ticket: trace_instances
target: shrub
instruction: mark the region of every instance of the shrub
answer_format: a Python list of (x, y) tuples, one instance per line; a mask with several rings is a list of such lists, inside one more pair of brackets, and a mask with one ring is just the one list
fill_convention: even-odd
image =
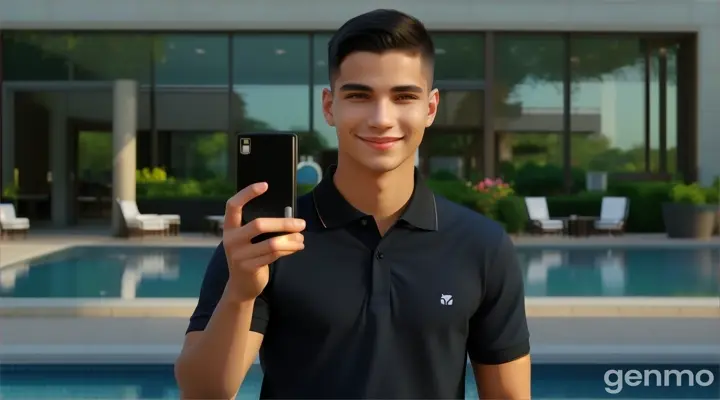
[(584, 192), (574, 195), (569, 195), (555, 196), (547, 198), (549, 212), (552, 217), (567, 217), (571, 215), (588, 216), (600, 216), (603, 193), (593, 192)]
[[(513, 172), (514, 178), (512, 185), (517, 193), (524, 196), (549, 196), (564, 194), (564, 170), (562, 166), (551, 164), (541, 165), (534, 163), (527, 163)], [(572, 186), (571, 191), (574, 193), (584, 190), (586, 178), (584, 170), (577, 168), (573, 168), (571, 172), (572, 174)]]
[(626, 230), (632, 232), (664, 232), (665, 230), (662, 213), (662, 204), (670, 201), (670, 193), (674, 184), (667, 182), (623, 182), (609, 185), (608, 191), (608, 195), (613, 196), (623, 196), (628, 198), (629, 204), (629, 213), (627, 223)]
[(444, 197), (449, 200), (475, 210), (477, 210), (477, 202), (481, 199), (481, 194), (474, 190), (465, 182), (455, 179), (442, 180), (430, 179), (427, 182), (428, 187), (435, 193)]
[(671, 188), (670, 196), (671, 202), (677, 203), (698, 205), (707, 204), (707, 191), (697, 184), (688, 184), (690, 185), (682, 184), (677, 184)]
[(523, 196), (522, 197), (511, 195), (498, 200), (497, 205), (497, 220), (503, 224), (508, 233), (520, 233), (524, 231), (528, 224), (529, 219)]
[(502, 181), (502, 179), (493, 179), (487, 178), (472, 186), (472, 189), (480, 195), (475, 203), (476, 210), (488, 217), (499, 221), (497, 206), (498, 201), (512, 195), (514, 192), (510, 185)]

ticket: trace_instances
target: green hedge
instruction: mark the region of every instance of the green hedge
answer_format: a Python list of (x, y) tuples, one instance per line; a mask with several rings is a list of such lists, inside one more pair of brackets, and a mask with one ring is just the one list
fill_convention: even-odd
[(665, 230), (662, 213), (662, 204), (670, 201), (670, 193), (675, 183), (663, 182), (633, 182), (612, 184), (608, 188), (608, 195), (613, 196), (620, 196), (627, 197), (629, 202), (629, 213), (626, 228), (628, 232), (648, 233), (653, 232), (664, 232)]
[[(661, 232), (665, 231), (662, 214), (662, 204), (670, 200), (670, 192), (675, 183), (659, 182), (637, 182), (616, 184), (609, 187), (607, 193), (580, 193), (573, 195), (546, 196), (550, 215), (554, 217), (566, 217), (571, 215), (590, 216), (600, 216), (602, 200), (603, 196), (623, 196), (629, 199), (629, 213), (626, 228), (627, 232)], [(487, 215), (497, 220), (504, 225), (508, 232), (513, 233), (523, 232), (528, 225), (528, 216), (523, 196), (509, 196), (498, 201), (494, 215)], [(430, 186), (437, 193), (451, 200), (477, 210), (476, 204), (478, 194), (461, 182), (453, 181), (433, 181)]]
[[(200, 181), (189, 180), (187, 181), (171, 181), (138, 183), (136, 187), (138, 198), (214, 198), (226, 200), (235, 194), (235, 187), (222, 180)], [(299, 184), (297, 188), (298, 196), (308, 193), (313, 189), (314, 185)]]
[[(524, 181), (524, 187), (531, 192), (524, 195), (546, 196), (551, 217), (566, 217), (571, 215), (592, 216), (600, 216), (602, 196), (618, 196), (627, 197), (629, 201), (629, 214), (626, 227), (627, 232), (661, 232), (665, 231), (662, 213), (662, 204), (671, 200), (670, 195), (677, 182), (627, 182), (610, 184), (607, 193), (580, 193), (572, 195), (561, 195), (543, 194), (541, 183), (552, 179), (544, 179), (539, 176), (547, 172), (547, 176), (556, 175), (552, 171), (535, 168), (539, 182), (533, 182), (529, 179)], [(484, 214), (498, 221), (511, 233), (523, 232), (528, 225), (528, 216), (523, 196), (516, 195), (500, 198), (492, 209), (479, 209), (488, 204), (487, 197), (469, 187), (467, 183), (437, 174), (427, 181), (428, 186), (436, 193), (450, 200)], [(223, 181), (186, 181), (182, 182), (165, 181), (138, 183), (138, 197), (162, 197), (166, 198), (199, 197), (209, 197), (227, 199), (235, 192), (234, 187)], [(707, 202), (717, 204), (720, 196), (720, 179), (712, 187), (705, 189)], [(298, 185), (298, 196), (312, 191), (313, 185)]]

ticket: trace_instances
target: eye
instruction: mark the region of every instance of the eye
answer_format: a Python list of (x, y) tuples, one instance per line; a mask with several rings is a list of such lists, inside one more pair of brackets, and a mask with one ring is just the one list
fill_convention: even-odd
[(346, 99), (364, 99), (368, 98), (368, 95), (365, 93), (350, 93), (345, 96)]
[(409, 94), (402, 94), (397, 96), (397, 99), (403, 101), (411, 100), (415, 100), (419, 98), (415, 95)]

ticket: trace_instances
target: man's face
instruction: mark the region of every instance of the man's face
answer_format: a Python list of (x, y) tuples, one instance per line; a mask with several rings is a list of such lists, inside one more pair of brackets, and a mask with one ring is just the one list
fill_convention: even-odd
[(392, 51), (379, 54), (364, 52), (353, 53), (344, 59), (335, 78), (333, 92), (327, 89), (323, 92), (323, 112), (329, 125), (336, 127), (340, 157), (348, 156), (356, 163), (374, 172), (381, 173), (393, 170), (405, 163), (414, 163), (414, 155), (422, 140), (425, 128), (431, 125), (436, 114), (439, 97), (437, 90), (431, 90), (429, 68), (420, 56), (398, 51)]

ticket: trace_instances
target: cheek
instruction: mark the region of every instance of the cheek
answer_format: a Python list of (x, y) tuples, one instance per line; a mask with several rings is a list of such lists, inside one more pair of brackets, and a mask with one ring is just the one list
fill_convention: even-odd
[(344, 104), (338, 104), (334, 109), (335, 124), (340, 130), (347, 129), (351, 129), (361, 123), (365, 118), (365, 112), (361, 104), (351, 104), (348, 103)]
[(417, 106), (419, 107), (409, 107), (400, 114), (400, 123), (414, 132), (418, 130), (424, 130), (426, 126), (427, 116), (427, 107)]

